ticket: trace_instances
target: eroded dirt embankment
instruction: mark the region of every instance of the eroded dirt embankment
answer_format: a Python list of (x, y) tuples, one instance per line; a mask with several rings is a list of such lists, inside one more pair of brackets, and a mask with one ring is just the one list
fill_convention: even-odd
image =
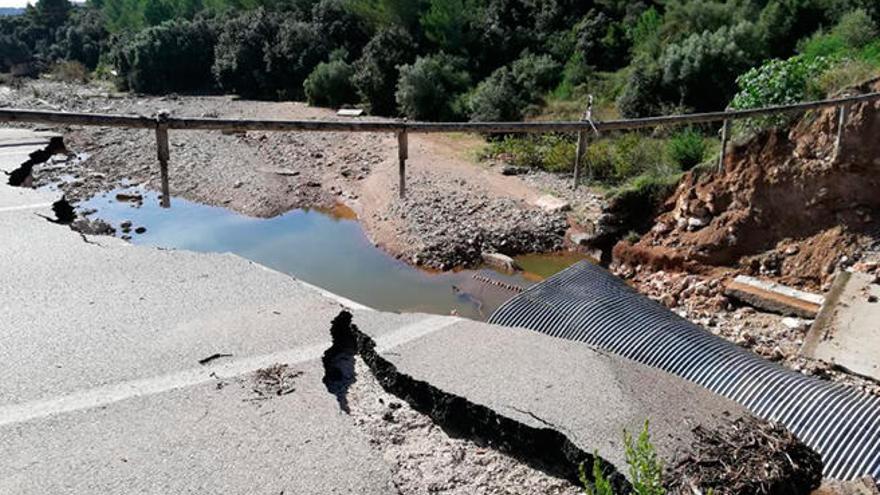
[[(749, 274), (771, 276), (782, 282), (817, 289), (828, 283), (838, 265), (852, 264), (860, 247), (876, 235), (880, 226), (880, 157), (880, 143), (876, 138), (880, 129), (880, 102), (858, 103), (850, 107), (840, 153), (836, 153), (834, 144), (837, 128), (837, 111), (831, 108), (805, 115), (789, 130), (768, 131), (728, 151), (723, 172), (688, 173), (666, 203), (652, 230), (634, 244), (623, 242), (615, 246), (614, 257), (620, 263), (651, 266), (655, 268), (704, 272), (714, 267), (730, 267)], [(877, 90), (879, 83), (862, 90)]]

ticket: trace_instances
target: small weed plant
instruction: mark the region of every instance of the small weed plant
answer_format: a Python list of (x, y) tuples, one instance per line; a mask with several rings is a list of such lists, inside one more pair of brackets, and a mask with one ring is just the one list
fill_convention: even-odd
[(592, 467), (591, 477), (587, 476), (585, 464), (580, 465), (580, 479), (587, 495), (665, 495), (666, 491), (662, 483), (662, 476), (663, 466), (657, 455), (650, 438), (648, 421), (647, 420), (641, 432), (635, 440), (630, 433), (624, 430), (624, 438), (625, 456), (629, 471), (632, 488), (628, 494), (615, 493), (610, 480), (606, 475), (601, 462), (597, 455)]

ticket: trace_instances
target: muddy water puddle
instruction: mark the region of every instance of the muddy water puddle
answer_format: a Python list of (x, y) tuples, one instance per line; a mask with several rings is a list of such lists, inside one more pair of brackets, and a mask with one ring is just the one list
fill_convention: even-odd
[[(504, 285), (526, 287), (584, 258), (578, 255), (527, 255), (520, 260), (527, 270), (535, 269), (535, 273), (524, 272), (511, 275), (487, 269), (434, 273), (415, 268), (389, 255), (370, 242), (353, 213), (344, 206), (330, 210), (295, 210), (273, 218), (263, 219), (243, 216), (221, 207), (215, 207), (173, 198), (171, 209), (160, 209), (158, 195), (154, 192), (120, 188), (79, 204), (79, 210), (97, 210), (92, 217), (104, 220), (117, 229), (117, 236), (126, 235), (135, 244), (203, 252), (230, 252), (262, 264), (376, 309), (385, 311), (453, 314), (485, 321), (499, 305), (516, 294)], [(129, 233), (122, 233), (121, 225), (131, 222)]]

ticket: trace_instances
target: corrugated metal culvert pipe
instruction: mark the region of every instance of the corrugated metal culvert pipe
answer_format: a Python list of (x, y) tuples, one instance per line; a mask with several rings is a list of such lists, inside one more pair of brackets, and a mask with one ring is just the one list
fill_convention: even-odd
[(706, 331), (639, 293), (601, 267), (582, 262), (531, 288), (502, 305), (491, 317), (490, 323), (534, 330), (551, 336), (579, 341), (682, 377), (743, 405), (760, 418), (781, 423), (822, 456), (826, 477), (846, 480), (868, 475), (880, 478), (880, 398), (783, 368)]

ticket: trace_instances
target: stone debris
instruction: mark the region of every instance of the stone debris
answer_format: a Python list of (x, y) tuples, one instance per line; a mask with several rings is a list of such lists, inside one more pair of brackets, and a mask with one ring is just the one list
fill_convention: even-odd
[(569, 202), (563, 199), (550, 195), (544, 195), (535, 200), (534, 205), (548, 213), (558, 213), (571, 210), (571, 206)]
[(490, 252), (482, 252), (482, 258), (483, 262), (488, 265), (508, 272), (515, 272), (518, 268), (516, 261), (509, 256), (500, 253)]

